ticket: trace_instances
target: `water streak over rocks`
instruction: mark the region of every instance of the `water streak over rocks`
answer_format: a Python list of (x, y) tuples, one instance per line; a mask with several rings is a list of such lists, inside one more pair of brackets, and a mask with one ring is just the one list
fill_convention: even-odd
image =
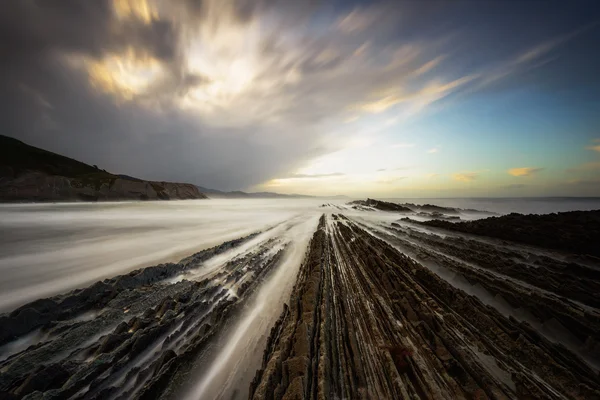
[[(272, 331), (264, 356), (262, 368), (257, 372), (249, 397), (253, 399), (318, 399), (341, 398), (394, 399), (398, 398), (449, 399), (565, 398), (587, 399), (600, 397), (598, 373), (561, 345), (547, 340), (528, 324), (506, 316), (449, 283), (431, 270), (341, 215), (334, 215), (327, 219), (323, 217), (311, 243), (308, 256), (301, 268), (289, 305)], [(593, 320), (582, 319), (589, 332), (597, 333)]]
[(600, 399), (600, 310), (596, 294), (600, 288), (600, 269), (595, 260), (466, 233), (453, 233), (397, 219), (404, 213), (391, 211), (358, 210), (349, 206), (324, 204), (324, 215), (312, 210), (291, 217), (266, 229), (194, 254), (177, 263), (161, 264), (100, 281), (86, 288), (32, 302), (0, 317), (0, 399), (237, 399), (545, 399)]
[[(158, 397), (175, 371), (192, 360), (219, 332), (224, 322), (280, 260), (283, 250), (271, 239), (229, 260), (224, 259), (221, 268), (209, 279), (195, 281), (175, 279), (174, 283), (168, 282), (183, 273), (192, 273), (196, 269), (201, 269), (208, 260), (231, 253), (256, 237), (252, 235), (198, 253), (175, 264), (162, 264), (103, 281), (83, 290), (26, 305), (3, 317), (2, 324), (14, 337), (39, 327), (44, 334), (41, 339), (23, 351), (8, 355), (1, 363), (0, 390), (6, 398), (80, 398), (93, 399)], [(96, 308), (97, 316), (91, 320), (79, 321), (75, 315)], [(35, 318), (22, 318), (23, 314), (35, 314)]]

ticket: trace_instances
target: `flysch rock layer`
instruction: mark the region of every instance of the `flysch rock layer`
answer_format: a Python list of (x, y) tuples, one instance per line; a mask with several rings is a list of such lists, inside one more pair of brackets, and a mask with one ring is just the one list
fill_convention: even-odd
[[(586, 399), (600, 399), (600, 378), (597, 372), (580, 358), (560, 344), (550, 341), (526, 323), (506, 315), (456, 287), (414, 259), (344, 216), (335, 214), (327, 218), (323, 216), (310, 244), (309, 252), (300, 270), (289, 304), (272, 330), (264, 354), (262, 367), (258, 370), (250, 389), (250, 399)], [(554, 315), (565, 323), (573, 320), (590, 338), (599, 333), (597, 314), (580, 312), (559, 299), (547, 294), (555, 303), (537, 304), (538, 311)], [(496, 292), (511, 284), (491, 277), (486, 269), (475, 270), (468, 278), (485, 284)], [(390, 242), (401, 235), (408, 244), (416, 243), (400, 232), (387, 231)], [(452, 265), (453, 258), (435, 254), (442, 264)], [(517, 286), (517, 296), (527, 297), (521, 286)], [(454, 262), (456, 268), (464, 267), (464, 263)], [(537, 297), (535, 286), (528, 291)]]
[[(291, 231), (276, 227), (196, 253), (176, 263), (163, 264), (134, 271), (59, 296), (36, 300), (0, 317), (0, 399), (179, 399), (183, 398), (270, 399), (600, 399), (600, 312), (597, 294), (600, 287), (600, 268), (591, 259), (466, 233), (454, 233), (403, 221), (380, 222), (369, 213), (334, 214), (347, 209), (333, 206), (320, 220), (298, 270), (299, 257), (289, 278), (296, 281), (290, 299), (269, 334), (268, 329), (277, 318), (276, 310), (259, 331), (243, 331), (255, 344), (242, 364), (243, 354), (235, 353), (226, 368), (237, 366), (232, 378), (227, 378), (227, 389), (193, 390), (210, 380), (225, 351), (229, 336), (255, 307), (254, 300), (289, 261)], [(298, 249), (300, 257), (306, 247), (303, 243)]]

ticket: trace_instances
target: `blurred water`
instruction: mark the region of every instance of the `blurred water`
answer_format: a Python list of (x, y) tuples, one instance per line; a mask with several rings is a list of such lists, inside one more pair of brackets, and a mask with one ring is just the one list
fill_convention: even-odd
[(139, 267), (170, 261), (176, 261), (195, 252), (269, 227), (300, 215), (306, 215), (307, 219), (319, 211), (318, 207), (323, 201), (312, 199), (213, 199), (209, 200), (154, 202), (31, 204), (0, 205), (0, 312), (7, 311), (30, 301), (86, 286), (96, 281), (128, 272)]
[[(195, 252), (272, 226), (300, 215), (306, 215), (306, 219), (325, 210), (317, 206), (333, 201), (320, 199), (212, 199), (204, 200), (157, 202), (76, 203), (42, 204), (0, 204), (0, 312), (7, 311), (30, 301), (86, 286), (96, 281), (128, 272), (137, 268), (168, 261), (176, 261)], [(451, 207), (470, 208), (498, 212), (545, 213), (562, 211), (600, 209), (600, 198), (528, 198), (524, 199), (494, 198), (460, 199), (401, 198), (390, 201), (434, 204)], [(398, 217), (394, 214), (379, 215), (393, 221)], [(346, 202), (338, 199), (337, 204)]]

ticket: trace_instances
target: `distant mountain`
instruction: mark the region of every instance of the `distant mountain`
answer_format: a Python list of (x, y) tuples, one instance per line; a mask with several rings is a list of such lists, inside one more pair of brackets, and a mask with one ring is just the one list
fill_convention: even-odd
[(197, 186), (200, 191), (205, 194), (210, 198), (311, 198), (315, 196), (302, 195), (296, 194), (282, 194), (271, 192), (254, 192), (232, 191), (228, 192)]
[(329, 198), (346, 198), (348, 197), (343, 195), (329, 196), (314, 196), (298, 194), (283, 194), (272, 192), (253, 192), (233, 191), (227, 192), (198, 186), (199, 190), (210, 198), (318, 198), (322, 197)]
[(13, 138), (0, 135), (0, 201), (8, 202), (15, 201), (88, 201), (197, 199), (207, 198), (195, 185), (183, 183), (148, 181), (124, 175), (116, 175), (94, 166), (48, 151), (32, 146)]

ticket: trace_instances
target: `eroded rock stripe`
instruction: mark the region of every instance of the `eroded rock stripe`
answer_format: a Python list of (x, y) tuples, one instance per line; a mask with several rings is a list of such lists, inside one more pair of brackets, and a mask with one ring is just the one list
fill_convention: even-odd
[(342, 216), (334, 215), (328, 219), (322, 217), (317, 231), (313, 236), (307, 257), (301, 268), (289, 305), (272, 331), (264, 355), (263, 364), (251, 386), (249, 399), (394, 399), (398, 398), (447, 399), (567, 398), (576, 399), (600, 398), (599, 375), (572, 353), (542, 337), (529, 325), (504, 316), (496, 310), (453, 286), (420, 264)]
[[(40, 330), (44, 336), (42, 340), (0, 362), (0, 398), (17, 399), (98, 399), (163, 398), (170, 397), (172, 391), (178, 390), (197, 358), (212, 350), (211, 344), (255, 289), (279, 262), (284, 250), (274, 251), (273, 238), (227, 261), (210, 278), (199, 281), (182, 280), (175, 282), (167, 281), (182, 273), (202, 267), (204, 262), (238, 247), (256, 236), (255, 235), (229, 242), (193, 255), (176, 264), (168, 264), (151, 267), (98, 283), (90, 288), (27, 305), (4, 317), (6, 322), (16, 319), (28, 310), (34, 310), (38, 315), (34, 321), (39, 324), (39, 315), (44, 316)], [(94, 309), (98, 312), (92, 319), (80, 320), (71, 318), (74, 310), (87, 311)], [(71, 305), (71, 310), (64, 303)]]

